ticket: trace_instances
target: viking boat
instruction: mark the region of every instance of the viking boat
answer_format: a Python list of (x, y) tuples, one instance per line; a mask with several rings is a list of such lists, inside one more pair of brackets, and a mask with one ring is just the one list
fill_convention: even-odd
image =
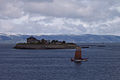
[(81, 49), (82, 48), (78, 47), (76, 49), (74, 58), (71, 58), (71, 62), (72, 61), (76, 62), (87, 61), (88, 58), (82, 58)]

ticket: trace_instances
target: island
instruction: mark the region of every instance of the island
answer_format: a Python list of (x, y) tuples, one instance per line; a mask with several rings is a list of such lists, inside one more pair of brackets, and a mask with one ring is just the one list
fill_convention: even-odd
[(19, 49), (74, 49), (78, 46), (74, 43), (68, 43), (65, 41), (51, 40), (47, 40), (43, 39), (39, 40), (32, 36), (31, 35), (28, 39), (27, 37), (27, 42), (25, 43), (17, 43), (14, 48)]

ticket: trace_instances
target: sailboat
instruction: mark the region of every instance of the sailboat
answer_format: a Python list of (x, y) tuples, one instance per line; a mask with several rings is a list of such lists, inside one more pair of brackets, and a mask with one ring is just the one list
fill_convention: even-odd
[(81, 49), (82, 48), (78, 47), (76, 49), (74, 58), (71, 58), (71, 62), (72, 61), (76, 62), (87, 61), (87, 58), (82, 58)]

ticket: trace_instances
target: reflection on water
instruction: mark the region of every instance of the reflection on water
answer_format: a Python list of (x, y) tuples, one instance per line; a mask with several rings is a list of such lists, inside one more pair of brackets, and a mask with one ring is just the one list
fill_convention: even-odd
[(86, 58), (87, 56), (88, 60), (88, 61), (77, 64), (73, 62), (71, 62), (71, 57), (75, 56), (74, 55), (75, 50), (74, 49), (54, 50), (17, 50), (12, 48), (13, 46), (14, 45), (2, 44), (0, 46), (0, 80), (120, 80), (120, 46), (109, 46), (101, 48), (97, 47), (82, 49), (82, 56)]

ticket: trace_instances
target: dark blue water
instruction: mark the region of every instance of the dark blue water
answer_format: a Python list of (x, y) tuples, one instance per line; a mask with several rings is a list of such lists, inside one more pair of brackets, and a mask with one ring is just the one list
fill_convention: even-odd
[(115, 46), (114, 44), (114, 46), (100, 47), (95, 47), (84, 49), (82, 49), (82, 54), (84, 58), (89, 58), (87, 62), (82, 62), (81, 64), (77, 64), (73, 62), (70, 61), (70, 58), (74, 56), (75, 49), (74, 51), (74, 49), (68, 50), (70, 49), (58, 50), (18, 50), (11, 48), (15, 45), (1, 44), (0, 45), (0, 80), (120, 80), (120, 47), (119, 45)]

